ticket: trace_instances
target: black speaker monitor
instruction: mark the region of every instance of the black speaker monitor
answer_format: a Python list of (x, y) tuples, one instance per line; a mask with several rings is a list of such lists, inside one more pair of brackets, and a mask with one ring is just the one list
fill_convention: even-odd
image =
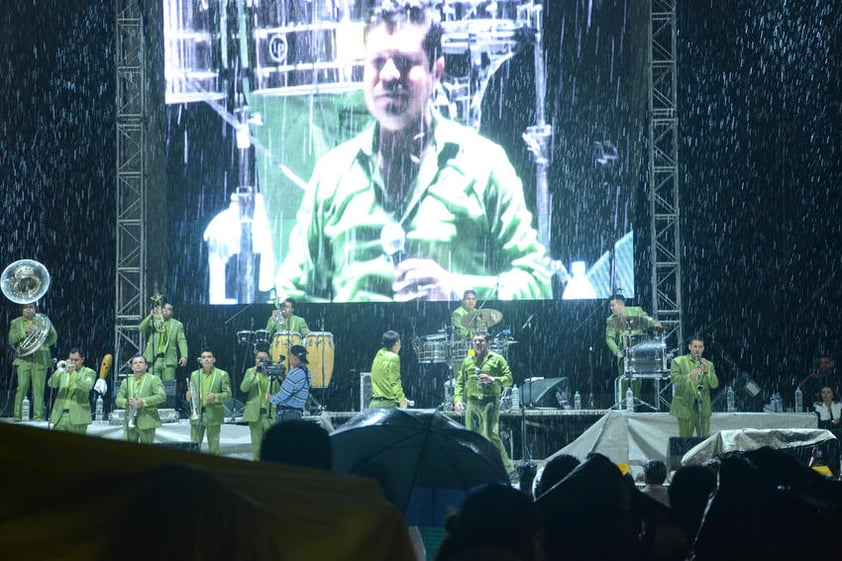
[(570, 408), (568, 378), (563, 377), (559, 378), (548, 378), (526, 381), (524, 383), (521, 390), (521, 402), (525, 407), (565, 409)]

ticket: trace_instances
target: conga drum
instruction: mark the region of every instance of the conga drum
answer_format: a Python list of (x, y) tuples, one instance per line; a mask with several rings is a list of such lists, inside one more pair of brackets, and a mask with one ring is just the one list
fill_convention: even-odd
[(306, 338), (305, 343), (309, 370), (311, 374), (311, 386), (315, 388), (323, 388), (328, 387), (333, 373), (335, 347), (332, 333), (326, 332), (310, 332)]
[(283, 331), (279, 331), (273, 336), (272, 343), (270, 347), (270, 358), (276, 363), (282, 359), (288, 370), (289, 367), (288, 359), (290, 348), (295, 345), (301, 345), (302, 341), (301, 334), (297, 332)]

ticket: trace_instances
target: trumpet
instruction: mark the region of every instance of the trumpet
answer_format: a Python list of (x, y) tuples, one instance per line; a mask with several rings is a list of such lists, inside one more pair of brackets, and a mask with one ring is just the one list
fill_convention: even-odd
[(66, 360), (62, 360), (56, 363), (56, 371), (71, 373), (75, 370), (75, 364), (71, 363)]
[(191, 395), (191, 410), (190, 421), (199, 420), (198, 410), (200, 406), (200, 402), (198, 401), (201, 397), (197, 395), (191, 378), (188, 374), (188, 385)]
[(153, 329), (160, 334), (166, 330), (165, 321), (163, 317), (162, 306), (163, 296), (160, 294), (155, 294), (149, 299), (156, 303), (152, 313), (152, 323)]

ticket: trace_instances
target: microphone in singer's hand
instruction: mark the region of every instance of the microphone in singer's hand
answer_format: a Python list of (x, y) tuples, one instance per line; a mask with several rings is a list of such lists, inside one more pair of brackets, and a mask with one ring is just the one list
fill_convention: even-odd
[(395, 266), (402, 260), (405, 252), (406, 234), (402, 226), (396, 222), (389, 222), (383, 226), (380, 237), (381, 245), (384, 255), (390, 258)]

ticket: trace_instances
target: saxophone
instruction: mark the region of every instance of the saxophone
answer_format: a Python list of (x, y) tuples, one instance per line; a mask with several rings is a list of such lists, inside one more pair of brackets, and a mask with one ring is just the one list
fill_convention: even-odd
[(133, 398), (131, 404), (127, 408), (127, 427), (130, 429), (136, 428), (136, 422), (137, 410), (136, 399), (138, 398)]
[(200, 396), (198, 396), (195, 390), (191, 375), (188, 375), (188, 385), (191, 395), (191, 410), (190, 421), (199, 420), (198, 410), (200, 406)]

